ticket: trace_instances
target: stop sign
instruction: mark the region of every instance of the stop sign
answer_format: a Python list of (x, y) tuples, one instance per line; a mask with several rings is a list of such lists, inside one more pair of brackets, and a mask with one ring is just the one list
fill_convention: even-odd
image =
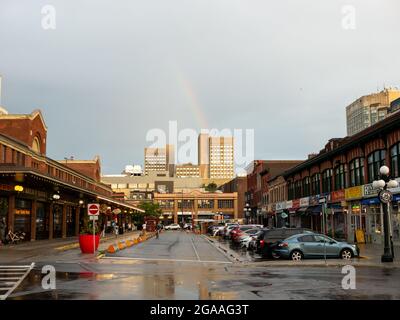
[(91, 203), (93, 204), (88, 204), (88, 214), (91, 216), (99, 215), (100, 207), (100, 205), (96, 203)]

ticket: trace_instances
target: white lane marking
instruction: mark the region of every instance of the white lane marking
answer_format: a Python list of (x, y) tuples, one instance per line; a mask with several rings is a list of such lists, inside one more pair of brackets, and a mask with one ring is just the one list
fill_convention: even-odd
[(201, 261), (196, 248), (195, 247), (194, 242), (192, 237), (191, 239), (191, 243), (195, 253), (198, 261)]
[(219, 261), (209, 261), (195, 260), (175, 259), (166, 259), (148, 258), (144, 258), (124, 257), (115, 257), (105, 256), (100, 259), (120, 260), (135, 260), (154, 261), (158, 261), (177, 262), (191, 262), (210, 263), (217, 263), (226, 264), (230, 264), (233, 262)]
[(17, 268), (24, 272), (22, 274), (20, 277), (19, 276), (17, 281), (13, 281), (11, 282), (2, 280), (2, 282), (0, 282), (0, 286), (5, 284), (5, 287), (1, 287), (0, 290), (2, 291), (6, 291), (6, 293), (1, 295), (0, 296), (0, 300), (4, 300), (18, 287), (33, 268), (35, 264), (33, 262), (31, 265), (27, 266), (0, 266), (0, 270), (1, 268), (3, 270), (2, 274), (10, 275), (14, 274), (20, 274), (21, 272), (17, 273), (13, 272), (3, 272), (6, 270), (8, 271)]

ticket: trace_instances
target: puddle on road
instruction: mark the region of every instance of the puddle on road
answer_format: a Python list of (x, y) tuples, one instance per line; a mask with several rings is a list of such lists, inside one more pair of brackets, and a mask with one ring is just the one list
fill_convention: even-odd
[[(39, 300), (50, 299), (96, 299), (163, 299), (167, 300), (208, 299), (237, 299), (237, 292), (226, 292), (219, 290), (213, 293), (212, 286), (212, 281), (216, 281), (218, 277), (212, 274), (213, 269), (207, 269), (195, 276), (189, 272), (184, 272), (180, 269), (179, 274), (172, 273), (166, 274), (143, 275), (118, 273), (103, 273), (83, 272), (77, 273), (61, 272), (57, 272), (56, 277), (56, 290), (44, 290), (41, 285), (43, 275), (37, 270), (31, 272), (21, 285), (9, 298), (15, 300), (35, 299)], [(210, 279), (206, 279), (208, 274), (211, 275)]]

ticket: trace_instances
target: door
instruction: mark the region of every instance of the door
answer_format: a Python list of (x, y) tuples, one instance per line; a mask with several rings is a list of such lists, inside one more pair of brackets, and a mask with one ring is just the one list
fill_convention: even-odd
[(36, 217), (36, 240), (48, 239), (49, 237), (49, 213), (47, 209), (45, 208), (45, 204), (40, 202), (37, 202)]
[(320, 244), (316, 243), (315, 239), (313, 235), (305, 235), (298, 238), (298, 242), (300, 242), (300, 248), (304, 255), (304, 256), (308, 256), (311, 257), (316, 255), (318, 251), (317, 247)]
[(70, 237), (75, 236), (76, 220), (76, 216), (74, 208), (68, 206), (66, 210), (66, 216), (67, 232), (67, 236)]
[(56, 238), (61, 238), (62, 236), (62, 206), (57, 204), (56, 203), (53, 207), (53, 237)]
[(320, 244), (317, 248), (318, 252), (319, 255), (324, 256), (326, 252), (326, 256), (339, 256), (340, 252), (340, 249), (336, 242), (332, 239), (328, 237), (321, 235), (316, 235), (315, 238), (316, 242)]

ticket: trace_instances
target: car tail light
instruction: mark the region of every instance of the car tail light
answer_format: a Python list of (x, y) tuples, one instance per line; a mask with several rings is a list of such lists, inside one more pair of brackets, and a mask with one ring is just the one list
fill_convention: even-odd
[(288, 244), (284, 242), (282, 243), (281, 243), (277, 246), (282, 247), (288, 247)]
[(263, 248), (264, 246), (264, 240), (260, 240), (260, 248)]

